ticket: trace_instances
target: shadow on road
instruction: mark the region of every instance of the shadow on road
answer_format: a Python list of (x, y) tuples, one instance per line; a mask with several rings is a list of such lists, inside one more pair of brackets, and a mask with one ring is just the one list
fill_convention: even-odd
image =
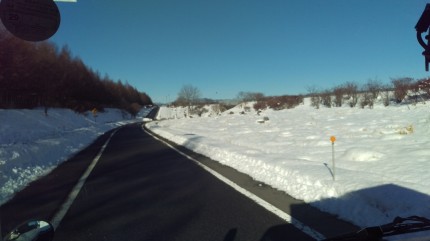
[(234, 241), (237, 233), (237, 228), (232, 228), (234, 229), (229, 230), (224, 239), (222, 240), (225, 241)]
[[(303, 236), (301, 239), (296, 236), (292, 237), (291, 234), (291, 229), (292, 229), (291, 225), (287, 224), (280, 224), (282, 225), (278, 225), (270, 227), (259, 239), (257, 238), (254, 240), (263, 241), (276, 241), (295, 240), (299, 241), (302, 240), (313, 240), (313, 239)], [(238, 231), (237, 227), (232, 229), (231, 230), (230, 229), (223, 240), (224, 241), (236, 241), (236, 238)]]
[(11, 200), (0, 206), (0, 212), (1, 234), (8, 232), (20, 224), (30, 219), (51, 220), (57, 209), (63, 202), (84, 171), (85, 171), (92, 160), (97, 154), (103, 144), (107, 139), (111, 133), (111, 131), (104, 134), (85, 149), (76, 154), (67, 161), (62, 163), (53, 171), (49, 174), (31, 183), (26, 187), (15, 195)]
[[(430, 217), (430, 196), (411, 189), (394, 184), (386, 184), (382, 185), (363, 189), (348, 193), (338, 198), (330, 198), (321, 200), (310, 204), (311, 206), (316, 207), (329, 213), (336, 213), (339, 215), (333, 215), (334, 219), (330, 220), (343, 219), (347, 220), (350, 217), (354, 217), (354, 220), (350, 220), (362, 227), (377, 226), (392, 222), (396, 216), (407, 217), (417, 215), (423, 215), (428, 218)], [(328, 223), (309, 209), (313, 209), (307, 205), (299, 204), (291, 205), (291, 215), (297, 219), (305, 223), (316, 230), (322, 233), (327, 237), (332, 237), (347, 233), (358, 231), (359, 227), (349, 225), (345, 222), (338, 222)]]

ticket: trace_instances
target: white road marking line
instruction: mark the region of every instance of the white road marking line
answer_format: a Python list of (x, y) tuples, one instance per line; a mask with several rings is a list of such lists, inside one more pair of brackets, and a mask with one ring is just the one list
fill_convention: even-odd
[(51, 221), (52, 226), (53, 225), (54, 229), (58, 229), (57, 228), (71, 206), (78, 195), (84, 184), (86, 180), (98, 162), (105, 149), (113, 136), (119, 129), (116, 129), (110, 136), (107, 141), (106, 141), (97, 155), (93, 160), (91, 164), (90, 164), (85, 172), (81, 177), (72, 190), (69, 194), (66, 200), (62, 205), (59, 210), (54, 216)]
[(220, 174), (212, 169), (203, 164), (186, 154), (177, 149), (173, 146), (142, 128), (143, 131), (150, 135), (154, 138), (162, 142), (183, 156), (191, 160), (217, 178), (233, 188), (247, 197), (254, 201), (258, 204), (287, 222), (293, 225), (300, 230), (315, 239), (320, 240), (325, 239), (325, 236), (296, 219), (287, 213), (281, 210), (259, 197), (238, 185)]

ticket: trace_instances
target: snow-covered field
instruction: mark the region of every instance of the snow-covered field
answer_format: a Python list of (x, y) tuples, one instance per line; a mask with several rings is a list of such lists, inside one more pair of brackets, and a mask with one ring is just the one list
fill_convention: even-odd
[[(313, 109), (305, 99), (305, 104), (293, 109), (277, 111), (265, 110), (258, 115), (255, 111), (239, 106), (214, 117), (190, 118), (177, 118), (184, 115), (184, 110), (162, 107), (157, 118), (170, 120), (156, 121), (146, 124), (153, 132), (226, 165), (230, 166), (278, 189), (282, 190), (319, 208), (335, 214), (360, 226), (368, 226), (391, 222), (395, 216), (405, 217), (415, 215), (430, 217), (430, 104), (402, 105), (385, 107), (376, 104), (374, 109), (349, 108), (351, 107)], [(335, 171), (332, 166), (332, 149), (331, 136), (335, 136)]]
[(72, 155), (88, 145), (95, 140), (98, 136), (111, 129), (129, 122), (133, 121), (129, 115), (116, 109), (108, 109), (102, 113), (98, 113), (96, 119), (91, 112), (85, 116), (76, 113), (70, 110), (60, 109), (50, 109), (46, 117), (43, 109), (29, 110), (0, 110), (0, 205), (12, 197), (14, 193), (20, 190), (30, 182), (45, 174)]

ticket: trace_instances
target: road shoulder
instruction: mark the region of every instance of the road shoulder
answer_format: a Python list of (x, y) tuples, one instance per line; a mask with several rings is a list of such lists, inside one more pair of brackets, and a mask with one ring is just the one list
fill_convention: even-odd
[(331, 214), (322, 211), (308, 204), (301, 200), (296, 199), (284, 192), (273, 188), (267, 184), (257, 181), (250, 176), (240, 172), (228, 166), (224, 165), (205, 156), (195, 152), (162, 137), (150, 131), (149, 129), (142, 125), (143, 130), (148, 132), (199, 162), (205, 166), (213, 170), (248, 191), (262, 199), (313, 229), (326, 237), (330, 237), (339, 235), (345, 233), (358, 231), (360, 228), (346, 221), (342, 220)]
[(62, 163), (48, 174), (32, 182), (7, 202), (0, 207), (1, 233), (5, 234), (20, 224), (28, 220), (35, 219), (50, 221), (69, 194), (72, 189), (106, 141), (114, 130), (110, 130), (99, 137), (91, 144)]

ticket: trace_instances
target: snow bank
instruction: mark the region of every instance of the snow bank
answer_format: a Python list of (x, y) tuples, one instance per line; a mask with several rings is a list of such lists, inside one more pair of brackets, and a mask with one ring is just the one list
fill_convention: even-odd
[(60, 163), (92, 142), (100, 135), (110, 129), (131, 121), (131, 117), (128, 114), (116, 109), (108, 109), (104, 112), (98, 113), (96, 119), (90, 112), (85, 115), (77, 114), (71, 110), (61, 109), (50, 109), (46, 117), (43, 109), (37, 109), (35, 110), (0, 110), (0, 205), (12, 197), (14, 193), (20, 190), (30, 182), (45, 174), (54, 168)]
[(188, 107), (175, 107), (161, 106), (158, 113), (156, 118), (157, 120), (174, 119), (190, 118), (203, 117), (215, 117), (221, 115), (225, 115), (237, 113), (242, 113), (242, 114), (250, 112), (255, 112), (253, 106), (256, 102), (246, 102), (248, 103), (243, 103), (236, 106), (228, 110), (222, 110), (221, 104), (215, 104), (205, 105), (201, 107), (192, 107), (195, 111), (190, 111)]
[[(395, 106), (389, 107), (377, 106), (373, 109), (363, 109), (346, 107), (313, 109), (307, 105), (302, 105), (294, 109), (278, 111), (266, 110), (259, 115), (255, 112), (240, 114), (236, 111), (227, 111), (213, 118), (199, 118), (170, 120), (148, 123), (148, 128), (160, 135), (226, 165), (230, 166), (295, 197), (303, 200), (323, 210), (336, 214), (361, 226), (367, 226), (390, 222), (396, 216), (422, 215), (430, 218), (430, 187), (427, 182), (430, 178), (430, 109), (428, 105), (419, 104), (415, 106)], [(336, 164), (336, 181), (332, 176), (332, 147), (329, 136), (336, 136), (335, 148)], [(265, 115), (269, 121), (258, 122)]]

